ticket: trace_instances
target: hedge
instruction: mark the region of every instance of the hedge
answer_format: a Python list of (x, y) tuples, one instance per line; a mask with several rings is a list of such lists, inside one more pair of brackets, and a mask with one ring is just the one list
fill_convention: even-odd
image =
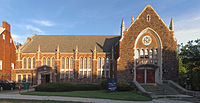
[[(52, 83), (42, 84), (38, 86), (37, 86), (35, 90), (37, 91), (48, 92), (59, 92), (74, 91), (87, 91), (96, 90), (100, 90), (102, 89), (107, 90), (108, 84), (109, 83), (105, 80), (100, 83), (102, 84), (78, 84), (62, 83)], [(117, 83), (117, 91), (129, 91), (134, 90), (134, 88), (127, 84), (123, 84)]]
[(37, 86), (35, 90), (37, 91), (48, 92), (59, 92), (74, 91), (80, 91), (95, 90), (100, 90), (101, 88), (101, 86), (97, 84), (78, 84), (62, 83), (48, 83), (46, 84), (42, 84), (38, 86)]

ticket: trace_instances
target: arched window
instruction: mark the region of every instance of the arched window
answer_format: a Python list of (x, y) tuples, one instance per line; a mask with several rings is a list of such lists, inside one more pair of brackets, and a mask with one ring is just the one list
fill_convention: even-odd
[(65, 67), (65, 59), (66, 58), (62, 57), (62, 69), (66, 68)]
[(44, 56), (43, 61), (43, 65), (46, 65), (46, 58)]
[(91, 56), (88, 60), (88, 68), (91, 69), (91, 64), (92, 66), (91, 61)]
[(83, 58), (81, 56), (80, 61), (80, 69), (83, 69)]
[(66, 69), (69, 69), (69, 58), (67, 56), (66, 61)]
[(153, 56), (153, 52), (152, 48), (149, 52), (149, 58), (152, 58)]
[(87, 67), (87, 58), (85, 56), (84, 63), (84, 69), (88, 68)]
[(53, 56), (52, 61), (52, 67), (55, 67), (55, 58)]
[(26, 69), (27, 63), (26, 58), (24, 58), (23, 61), (23, 68)]
[(50, 58), (48, 56), (47, 61), (47, 65), (50, 66)]
[(148, 51), (149, 53), (148, 49), (145, 49), (145, 58), (149, 58), (149, 54)]
[(144, 50), (142, 49), (140, 49), (140, 58), (143, 58), (144, 54)]
[(31, 58), (28, 58), (28, 68), (31, 69)]
[(98, 61), (98, 68), (101, 68), (101, 58), (99, 56)]
[(70, 69), (73, 69), (73, 57), (71, 57), (70, 60)]
[(157, 58), (158, 53), (158, 49), (155, 49), (154, 52), (154, 57)]
[(36, 66), (36, 60), (37, 59), (33, 58), (33, 66), (31, 67), (35, 68)]
[(102, 68), (106, 67), (105, 66), (105, 58), (102, 58)]

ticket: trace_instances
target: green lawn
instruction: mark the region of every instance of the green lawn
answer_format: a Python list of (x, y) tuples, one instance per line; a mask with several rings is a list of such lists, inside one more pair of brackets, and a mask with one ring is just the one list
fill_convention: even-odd
[(61, 96), (72, 97), (76, 97), (93, 98), (97, 98), (108, 99), (121, 100), (138, 101), (148, 101), (153, 100), (149, 97), (145, 96), (138, 92), (133, 91), (121, 92), (108, 92), (104, 90), (99, 90), (97, 91), (79, 91), (63, 92), (33, 92), (23, 93), (23, 95), (31, 95), (48, 96)]
[(55, 101), (41, 100), (43, 101), (37, 100), (28, 100), (14, 99), (0, 99), (0, 103), (80, 103), (82, 102), (77, 102), (63, 101)]

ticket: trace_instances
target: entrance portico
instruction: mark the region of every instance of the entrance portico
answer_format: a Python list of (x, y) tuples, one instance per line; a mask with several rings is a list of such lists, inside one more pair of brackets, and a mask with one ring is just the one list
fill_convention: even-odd
[(46, 65), (44, 65), (37, 68), (37, 74), (36, 77), (38, 86), (40, 84), (44, 84), (49, 83), (53, 81), (53, 74), (52, 70), (53, 72), (52, 68)]

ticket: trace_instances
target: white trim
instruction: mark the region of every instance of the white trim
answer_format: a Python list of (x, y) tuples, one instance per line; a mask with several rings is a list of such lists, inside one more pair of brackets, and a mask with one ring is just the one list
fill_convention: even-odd
[(0, 28), (0, 36), (5, 30), (5, 28), (1, 27)]
[[(138, 42), (140, 37), (145, 33), (151, 33), (156, 39), (158, 43), (158, 52), (160, 52), (160, 58), (159, 56), (160, 60), (160, 63), (158, 63), (160, 67), (159, 70), (160, 68), (160, 77), (158, 82), (163, 82), (162, 81), (162, 47), (163, 49), (162, 45), (162, 41), (160, 37), (157, 32), (152, 29), (153, 28), (148, 27), (146, 28), (140, 32), (135, 41), (134, 48), (134, 54), (137, 52), (135, 51), (139, 48), (136, 48), (136, 46)], [(136, 62), (134, 62), (134, 81), (136, 81)], [(134, 60), (136, 60), (137, 59), (135, 54), (134, 56)], [(148, 31), (152, 31), (153, 33), (153, 34), (150, 32)], [(157, 82), (156, 80), (155, 78), (155, 82)]]

